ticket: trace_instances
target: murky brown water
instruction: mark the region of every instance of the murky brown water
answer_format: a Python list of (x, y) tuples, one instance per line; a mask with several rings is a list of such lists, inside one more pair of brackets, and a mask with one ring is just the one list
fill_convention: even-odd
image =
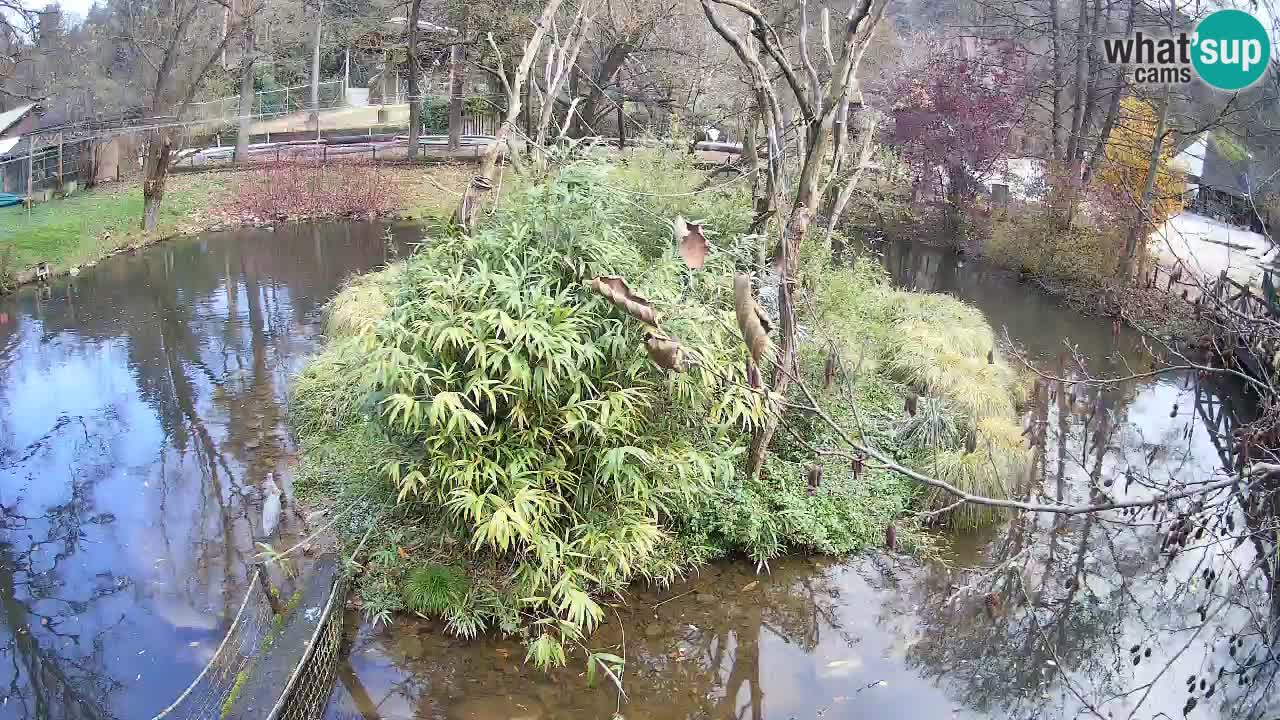
[[(1152, 525), (1112, 513), (1095, 520), (1041, 515), (978, 534), (942, 537), (942, 559), (926, 564), (881, 553), (847, 560), (789, 558), (759, 576), (748, 563), (723, 562), (669, 589), (635, 592), (590, 642), (591, 648), (625, 656), (624, 699), (607, 679), (588, 689), (582, 659), (548, 674), (524, 665), (520, 643), (491, 637), (470, 643), (451, 638), (435, 623), (410, 621), (374, 630), (353, 613), (348, 622), (350, 649), (327, 718), (454, 718), (465, 720), (580, 718), (726, 719), (855, 718), (1181, 718), (1189, 698), (1197, 699), (1190, 717), (1263, 718), (1280, 711), (1274, 662), (1240, 673), (1227, 639), (1239, 634), (1241, 656), (1260, 647), (1251, 612), (1228, 602), (1203, 624), (1197, 613), (1205, 598), (1195, 577), (1214, 567), (1221, 587), (1275, 545), (1246, 545), (1225, 553), (1208, 547), (1169, 560)], [(1075, 403), (1056, 402), (1045, 417), (1047, 450), (1038, 482), (1042, 497), (1085, 502), (1090, 473), (1121, 481), (1131, 472), (1192, 478), (1213, 478), (1225, 462), (1205, 419), (1249, 413), (1238, 396), (1180, 375), (1083, 393)], [(1036, 361), (1054, 369), (1067, 338), (1096, 374), (1123, 375), (1148, 359), (1134, 332), (1113, 333), (1111, 322), (1082, 316), (997, 271), (922, 247), (886, 247), (884, 261), (903, 286), (953, 293), (978, 306)], [(1149, 493), (1139, 484), (1114, 488), (1117, 497)], [(1113, 418), (1100, 436), (1097, 407)]]
[(287, 379), (317, 345), (321, 308), (345, 276), (384, 262), (383, 227), (356, 225), (227, 233), (167, 243), (130, 256), (118, 256), (42, 292), (30, 287), (0, 301), (0, 718), (147, 718), (173, 700), (206, 662), (239, 602), (261, 530), (259, 487), (270, 472), (287, 479), (292, 449), (283, 415)]
[[(287, 379), (318, 343), (320, 307), (346, 275), (384, 261), (382, 229), (368, 224), (228, 234), (173, 243), (110, 260), (41, 296), (32, 288), (0, 301), (0, 659), (0, 718), (147, 718), (185, 687), (209, 656), (239, 598), (260, 528), (260, 484), (269, 472), (288, 477), (292, 450), (282, 415)], [(548, 674), (525, 666), (518, 642), (491, 637), (470, 643), (450, 638), (436, 624), (407, 622), (377, 630), (351, 615), (349, 644), (328, 718), (668, 718), (968, 718), (1181, 717), (1188, 698), (1198, 698), (1192, 717), (1269, 718), (1277, 713), (1273, 663), (1255, 662), (1242, 684), (1226, 639), (1238, 634), (1237, 656), (1258, 652), (1257, 617), (1231, 602), (1200, 623), (1201, 588), (1190, 580), (1209, 567), (1225, 578), (1275, 549), (1264, 543), (1164, 557), (1154, 528), (1111, 515), (1098, 520), (1037, 516), (980, 534), (942, 538), (942, 560), (926, 564), (882, 553), (846, 560), (792, 558), (776, 562), (766, 576), (741, 563), (725, 562), (668, 589), (634, 592), (589, 645), (625, 656), (624, 700), (607, 679), (588, 689), (581, 662)], [(1205, 419), (1250, 411), (1237, 397), (1182, 376), (1097, 391), (1050, 408), (1041, 493), (1084, 501), (1085, 479), (1093, 472), (1118, 481), (1134, 468), (1188, 478), (1211, 478), (1225, 462)], [(1068, 337), (1097, 373), (1117, 373), (1146, 361), (1136, 336), (1069, 311), (1003, 274), (932, 251), (897, 245), (884, 260), (904, 285), (955, 293), (979, 306), (1038, 362), (1053, 363)], [(1100, 443), (1094, 407), (1115, 419)]]

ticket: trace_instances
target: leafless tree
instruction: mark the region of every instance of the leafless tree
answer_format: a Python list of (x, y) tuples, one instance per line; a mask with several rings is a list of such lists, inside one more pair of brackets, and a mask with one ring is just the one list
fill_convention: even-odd
[(468, 232), (473, 228), (476, 215), (483, 197), (490, 191), (497, 172), (497, 163), (520, 116), (525, 82), (534, 63), (542, 48), (543, 41), (563, 0), (547, 0), (530, 36), (525, 43), (519, 62), (513, 68), (507, 69), (501, 50), (490, 33), (486, 38), (495, 58), (495, 64), (487, 67), (487, 71), (500, 80), (506, 98), (507, 112), (503, 122), (482, 160), (479, 173), (465, 192), (454, 216), (457, 226)]
[(148, 233), (155, 229), (172, 160), (174, 145), (179, 135), (179, 119), (194, 100), (205, 78), (219, 61), (230, 41), (240, 33), (242, 17), (228, 0), (178, 0), (171, 2), (120, 0), (115, 7), (122, 25), (120, 38), (128, 43), (141, 61), (146, 94), (144, 102), (145, 114), (149, 124), (143, 183), (144, 211), (141, 226)]
[[(758, 105), (764, 110), (771, 195), (765, 213), (785, 217), (771, 260), (774, 276), (780, 329), (777, 368), (770, 385), (771, 397), (784, 397), (797, 359), (794, 290), (798, 249), (829, 187), (827, 150), (834, 143), (838, 156), (847, 140), (846, 132), (832, 133), (835, 118), (847, 112), (850, 96), (856, 87), (856, 72), (869, 41), (885, 12), (886, 0), (860, 0), (846, 12), (837, 12), (839, 45), (833, 45), (829, 32), (830, 21), (820, 21), (823, 68), (821, 74), (811, 55), (809, 36), (816, 18), (809, 17), (809, 0), (801, 0), (794, 54), (763, 12), (746, 0), (702, 0), (703, 11), (713, 28), (733, 50), (752, 77)], [(783, 86), (800, 112), (798, 178), (792, 183), (787, 180), (784, 140), (789, 124), (784, 118), (784, 108), (773, 82), (775, 72), (781, 75)], [(748, 471), (753, 475), (761, 470), (780, 415), (775, 413), (753, 439)], [(748, 24), (749, 34), (745, 39), (721, 13), (726, 8)], [(818, 17), (830, 17), (832, 11), (825, 7)], [(774, 71), (767, 69), (761, 50)], [(799, 63), (791, 58), (799, 54)]]

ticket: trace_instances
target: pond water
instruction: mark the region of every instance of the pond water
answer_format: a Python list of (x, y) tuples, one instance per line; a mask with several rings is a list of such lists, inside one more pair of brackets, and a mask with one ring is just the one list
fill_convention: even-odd
[[(260, 487), (267, 477), (289, 478), (292, 449), (282, 414), (287, 381), (318, 343), (320, 308), (348, 274), (383, 263), (387, 250), (382, 226), (355, 224), (209, 235), (110, 259), (42, 294), (30, 288), (0, 302), (0, 606), (0, 718), (148, 718), (181, 691), (209, 657), (241, 595), (260, 532)], [(1189, 698), (1198, 698), (1193, 717), (1271, 717), (1278, 709), (1266, 667), (1239, 672), (1235, 660), (1258, 650), (1246, 603), (1224, 603), (1199, 623), (1203, 592), (1189, 580), (1212, 566), (1221, 586), (1272, 544), (1163, 556), (1155, 527), (1115, 513), (1098, 520), (1036, 515), (983, 533), (940, 537), (938, 559), (924, 562), (881, 552), (843, 561), (797, 557), (773, 563), (766, 575), (743, 563), (720, 563), (665, 589), (638, 589), (590, 642), (625, 658), (624, 700), (606, 677), (589, 689), (581, 662), (547, 674), (526, 667), (518, 642), (493, 638), (464, 643), (426, 621), (373, 628), (353, 612), (328, 718), (738, 718), (1181, 717)], [(1086, 502), (1089, 474), (1128, 479), (1134, 469), (1189, 478), (1214, 478), (1225, 461), (1205, 420), (1248, 413), (1248, 402), (1190, 376), (1165, 377), (1069, 394), (1063, 389), (1045, 413), (1045, 461), (1036, 480), (1045, 496)], [(1124, 374), (1148, 361), (1139, 337), (1065, 308), (1006, 275), (925, 247), (885, 247), (884, 262), (903, 286), (955, 293), (978, 306), (1040, 365), (1055, 368), (1067, 338), (1096, 374)], [(396, 236), (413, 240), (418, 231), (401, 227)], [(1098, 432), (1099, 407), (1111, 420)]]
[(209, 658), (240, 602), (261, 526), (261, 488), (269, 474), (287, 480), (292, 449), (283, 415), (287, 379), (317, 345), (321, 307), (347, 275), (383, 263), (387, 247), (380, 224), (240, 231), (166, 243), (132, 255), (115, 256), (42, 292), (31, 286), (0, 300), (0, 656), (0, 718), (149, 718), (183, 690)]

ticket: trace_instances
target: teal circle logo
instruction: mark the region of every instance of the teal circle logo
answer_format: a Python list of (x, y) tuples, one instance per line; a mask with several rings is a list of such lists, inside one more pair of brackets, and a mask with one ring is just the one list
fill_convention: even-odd
[(1271, 42), (1265, 27), (1256, 17), (1244, 11), (1229, 9), (1217, 11), (1207, 16), (1198, 24), (1193, 42), (1192, 62), (1201, 79), (1214, 88), (1231, 91), (1243, 89), (1253, 84), (1265, 73), (1271, 58)]

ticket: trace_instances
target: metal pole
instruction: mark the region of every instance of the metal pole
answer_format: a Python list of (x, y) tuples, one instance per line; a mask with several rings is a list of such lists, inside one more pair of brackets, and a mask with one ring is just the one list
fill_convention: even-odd
[(311, 111), (316, 123), (317, 133), (319, 132), (319, 81), (322, 26), (324, 7), (324, 1), (320, 0), (317, 13), (315, 30), (314, 49), (312, 60), (311, 77)]
[(64, 189), (64, 135), (60, 131), (59, 135), (58, 146), (58, 187), (60, 191)]

